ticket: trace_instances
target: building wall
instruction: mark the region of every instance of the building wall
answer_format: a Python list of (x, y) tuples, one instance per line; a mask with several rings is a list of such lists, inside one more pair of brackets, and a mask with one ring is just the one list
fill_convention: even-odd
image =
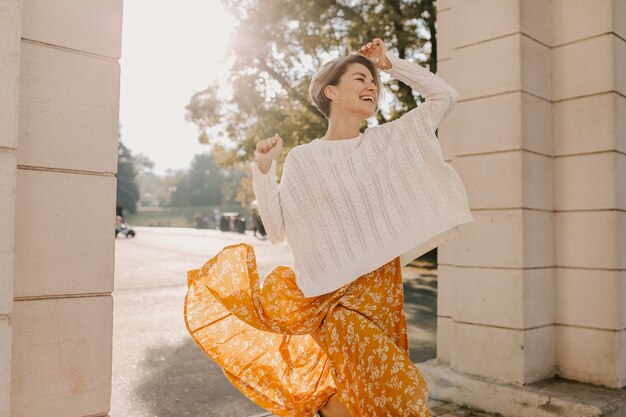
[[(11, 235), (14, 250), (0, 247), (3, 258), (13, 258), (13, 276), (12, 313), (9, 302), (2, 300), (2, 314), (10, 313), (12, 332), (10, 370), (10, 416), (107, 416), (110, 408), (114, 253), (115, 179), (117, 148), (122, 7), (122, 0), (62, 0), (51, 2), (40, 0), (9, 1), (22, 12), (13, 21), (22, 28), (13, 32), (18, 79), (5, 82), (16, 91), (15, 102), (1, 104), (14, 111), (12, 120), (1, 122), (14, 127), (16, 134), (12, 141), (3, 140), (0, 157), (12, 163), (0, 165), (12, 180), (7, 181), (2, 174), (0, 208), (15, 206), (14, 231)], [(6, 320), (2, 319), (1, 332), (7, 332)], [(0, 347), (1, 360), (5, 361), (4, 347)], [(1, 31), (6, 31), (3, 12)], [(14, 200), (11, 196), (11, 181), (14, 186)], [(2, 275), (3, 288), (7, 279)]]
[(11, 382), (11, 351), (12, 331), (11, 319), (13, 303), (14, 222), (15, 216), (16, 148), (17, 138), (19, 63), (19, 37), (21, 22), (19, 0), (7, 0), (0, 3), (0, 92), (0, 161), (0, 324), (0, 417), (9, 417)]
[(626, 386), (626, 0), (573, 1), (569, 0), (482, 0), (468, 1), (438, 1), (439, 74), (460, 90), (461, 99), (439, 130), (445, 157), (455, 166), (466, 184), (475, 222), (467, 226), (463, 235), (440, 248), (440, 271), (438, 325), (438, 359), (456, 370), (522, 385), (554, 376), (616, 388)]
[(556, 279), (556, 364), (559, 375), (567, 378), (616, 388), (626, 386), (626, 0), (604, 0), (596, 2), (570, 2), (559, 0), (553, 3), (552, 59), (553, 67), (553, 110), (555, 161), (555, 232), (557, 239), (555, 250), (557, 270)]

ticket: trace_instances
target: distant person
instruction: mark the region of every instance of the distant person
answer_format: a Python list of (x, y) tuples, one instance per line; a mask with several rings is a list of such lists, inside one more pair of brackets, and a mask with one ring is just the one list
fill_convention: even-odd
[[(281, 182), (277, 184), (276, 165), (282, 150), (282, 138), (278, 135), (258, 142), (252, 167), (254, 191), (270, 243), (277, 244), (287, 239), (293, 255), (293, 267), (278, 265), (260, 279), (253, 245), (241, 243), (225, 247), (201, 268), (188, 271), (189, 285), (184, 316), (192, 338), (223, 368), (230, 381), (255, 403), (277, 415), (337, 417), (429, 416), (427, 382), (409, 356), (406, 319), (404, 313), (401, 267), (441, 243), (461, 233), (458, 225), (473, 221), (462, 182), (453, 168), (443, 160), (435, 130), (457, 102), (459, 93), (436, 74), (387, 50), (383, 41), (377, 37), (354, 53), (326, 62), (313, 77), (308, 90), (316, 107), (329, 120), (326, 135), (292, 148), (284, 158)], [(362, 123), (376, 115), (382, 91), (378, 70), (383, 70), (421, 95), (425, 101), (399, 119), (358, 132)]]
[(194, 218), (195, 226), (198, 230), (199, 229), (203, 228), (203, 218), (201, 213), (197, 211), (196, 213), (195, 211)]
[(251, 204), (251, 212), (252, 224), (253, 234), (256, 238), (258, 233), (263, 237), (265, 237), (265, 231), (262, 224), (262, 220), (258, 209), (258, 205), (255, 199)]
[(251, 216), (252, 222), (253, 236), (257, 238), (257, 232), (259, 228), (259, 220), (260, 216), (258, 213), (258, 208), (253, 206), (251, 209)]
[(221, 218), (221, 210), (217, 207), (212, 210), (212, 218), (215, 226), (214, 227), (215, 229), (219, 229), (220, 222)]
[(263, 240), (267, 239), (267, 234), (261, 217), (259, 213), (258, 220), (259, 234), (260, 234), (263, 239)]

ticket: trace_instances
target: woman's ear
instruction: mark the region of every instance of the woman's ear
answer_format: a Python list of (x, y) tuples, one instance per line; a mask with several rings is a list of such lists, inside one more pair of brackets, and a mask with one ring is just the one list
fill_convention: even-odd
[(333, 97), (335, 94), (331, 86), (326, 86), (324, 89), (324, 94), (327, 99), (331, 101), (333, 101)]

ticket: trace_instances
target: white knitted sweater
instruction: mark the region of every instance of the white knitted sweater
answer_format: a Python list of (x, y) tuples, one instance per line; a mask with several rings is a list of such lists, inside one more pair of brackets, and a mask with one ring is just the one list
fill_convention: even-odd
[(356, 138), (333, 140), (315, 139), (309, 143), (293, 147), (286, 156), (281, 181), (277, 185), (276, 160), (272, 161), (268, 174), (261, 173), (256, 162), (251, 162), (254, 189), (261, 217), (270, 241), (277, 244), (286, 238), (293, 255), (293, 268), (298, 286), (306, 297), (321, 295), (335, 290), (399, 256), (402, 266), (460, 233), (459, 225), (473, 221), (462, 181), (453, 167), (444, 161), (435, 130), (457, 101), (460, 94), (439, 77), (418, 64), (399, 58), (389, 51), (386, 54), (393, 66), (387, 72), (421, 94), (425, 101), (396, 120), (368, 128)]

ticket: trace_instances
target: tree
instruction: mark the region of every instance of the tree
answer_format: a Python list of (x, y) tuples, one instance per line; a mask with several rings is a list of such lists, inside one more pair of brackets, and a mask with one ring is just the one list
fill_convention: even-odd
[[(313, 105), (308, 94), (309, 82), (316, 69), (328, 59), (353, 52), (369, 40), (379, 36), (401, 58), (411, 57), (428, 65), (436, 73), (436, 2), (432, 0), (367, 0), (355, 2), (341, 2), (334, 0), (222, 0), (223, 4), (238, 21), (235, 31), (237, 35), (226, 49), (236, 57), (230, 77), (233, 88), (232, 98), (228, 100), (219, 99), (217, 93), (218, 86), (212, 85), (192, 96), (187, 107), (187, 120), (198, 126), (200, 143), (211, 143), (205, 129), (223, 123), (225, 135), (233, 146), (228, 148), (212, 143), (217, 163), (227, 168), (244, 161), (253, 160), (256, 141), (279, 133), (283, 139), (284, 150), (276, 168), (280, 177), (284, 158), (290, 148), (324, 135), (327, 125), (326, 120)], [(421, 99), (414, 96), (411, 88), (392, 79), (384, 89), (396, 98), (387, 115), (378, 112), (375, 122), (380, 124), (395, 119), (416, 106)], [(328, 51), (335, 51), (332, 57), (328, 55)], [(362, 130), (368, 126), (364, 123)]]
[(139, 188), (140, 200), (140, 206), (149, 207), (160, 206), (164, 203), (161, 198), (163, 183), (163, 178), (153, 172), (155, 163), (146, 156), (142, 154), (138, 154), (133, 156), (134, 163), (136, 171), (136, 182)]
[(117, 181), (117, 206), (132, 213), (136, 213), (137, 203), (139, 199), (139, 189), (136, 180), (135, 162), (130, 150), (119, 140), (118, 143), (118, 160), (116, 177)]
[(178, 185), (187, 174), (187, 170), (181, 170), (167, 169), (165, 174), (162, 179), (160, 190), (158, 197), (159, 200), (163, 206), (171, 206), (173, 201), (172, 197), (173, 193), (177, 191)]
[(196, 154), (191, 163), (189, 171), (181, 177), (176, 185), (176, 189), (171, 193), (171, 204), (177, 206), (193, 206), (220, 205), (222, 202), (222, 192), (223, 174), (220, 166), (216, 164), (212, 154), (208, 153)]

